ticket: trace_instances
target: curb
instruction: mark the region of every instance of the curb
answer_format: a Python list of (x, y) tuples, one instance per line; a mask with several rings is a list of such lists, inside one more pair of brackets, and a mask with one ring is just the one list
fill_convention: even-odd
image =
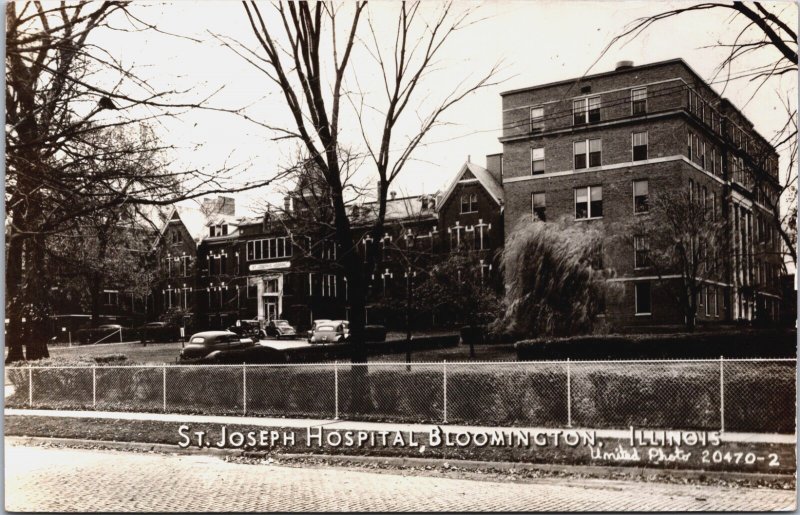
[(585, 475), (597, 479), (644, 478), (676, 477), (699, 480), (714, 477), (735, 480), (778, 482), (794, 481), (795, 474), (773, 474), (698, 470), (690, 469), (664, 469), (610, 466), (538, 464), (534, 463), (485, 461), (441, 458), (396, 457), (379, 456), (284, 453), (272, 453), (264, 451), (247, 451), (239, 449), (202, 448), (192, 447), (182, 448), (176, 445), (158, 443), (130, 442), (49, 437), (5, 436), (6, 442), (25, 445), (61, 445), (69, 447), (91, 446), (123, 451), (157, 452), (169, 454), (225, 456), (255, 458), (263, 458), (274, 456), (289, 460), (296, 459), (318, 459), (340, 464), (355, 463), (377, 463), (398, 467), (422, 467), (429, 466), (438, 468), (446, 463), (461, 469), (488, 469), (504, 471), (517, 470), (537, 471), (576, 475)]

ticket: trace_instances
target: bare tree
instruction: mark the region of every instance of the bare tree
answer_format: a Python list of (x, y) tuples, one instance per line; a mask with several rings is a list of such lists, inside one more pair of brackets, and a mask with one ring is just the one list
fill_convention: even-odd
[(729, 246), (729, 227), (714, 203), (707, 202), (708, 198), (693, 198), (689, 192), (681, 190), (662, 193), (653, 200), (649, 215), (642, 217), (616, 233), (627, 235), (623, 238), (628, 246), (634, 250), (636, 267), (649, 269), (662, 285), (671, 292), (683, 312), (685, 324), (688, 330), (693, 330), (696, 324), (699, 300), (704, 288), (719, 282), (724, 277), (726, 265), (730, 260), (728, 251), (734, 251)]
[[(7, 314), (6, 339), (9, 350), (7, 361), (23, 360), (23, 345), (29, 360), (48, 355), (41, 331), (47, 310), (45, 263), (47, 236), (67, 230), (76, 219), (120, 205), (151, 204), (167, 205), (179, 200), (232, 189), (221, 184), (228, 171), (172, 170), (166, 160), (151, 168), (130, 167), (128, 161), (144, 153), (168, 149), (158, 139), (147, 135), (145, 125), (162, 116), (173, 116), (185, 110), (204, 107), (210, 96), (189, 102), (178, 102), (175, 97), (188, 95), (187, 91), (156, 91), (133, 67), (125, 65), (93, 42), (98, 33), (110, 30), (158, 30), (137, 17), (130, 2), (98, 2), (81, 0), (57, 3), (9, 2), (6, 7), (6, 221), (7, 240), (6, 283)], [(112, 129), (140, 132), (132, 144), (121, 145), (113, 138), (98, 138), (94, 135)], [(272, 178), (239, 186), (241, 191), (270, 183)]]
[[(797, 74), (798, 56), (798, 41), (797, 30), (792, 24), (796, 19), (790, 4), (773, 4), (769, 6), (759, 2), (747, 3), (738, 1), (729, 3), (708, 2), (667, 10), (657, 14), (637, 19), (626, 26), (621, 34), (617, 35), (601, 53), (596, 62), (617, 44), (624, 44), (638, 37), (655, 23), (679, 16), (689, 16), (696, 12), (709, 11), (729, 12), (731, 16), (730, 23), (737, 23), (738, 32), (732, 41), (717, 41), (712, 47), (726, 48), (727, 54), (717, 65), (712, 81), (723, 81), (724, 89), (731, 85), (749, 85), (753, 88), (750, 100), (766, 85), (771, 81), (785, 75)], [(763, 199), (774, 215), (773, 224), (784, 244), (784, 250), (793, 263), (797, 264), (796, 243), (796, 196), (797, 174), (796, 163), (797, 143), (797, 109), (792, 99), (782, 97), (778, 92), (777, 99), (785, 112), (786, 122), (770, 139), (770, 144), (779, 152), (786, 156), (776, 195), (764, 195)], [(745, 164), (751, 173), (755, 187), (766, 190), (771, 188), (773, 174), (767, 165), (767, 151), (760, 156), (745, 156)], [(747, 59), (764, 64), (756, 66), (747, 64)], [(783, 16), (787, 8), (791, 14)], [(782, 204), (788, 208), (781, 210)]]
[[(395, 43), (391, 56), (383, 56), (372, 20), (362, 21), (369, 16), (366, 1), (342, 6), (324, 3), (291, 2), (275, 4), (267, 14), (257, 2), (243, 2), (244, 10), (258, 45), (256, 49), (235, 41), (224, 39), (230, 48), (258, 68), (281, 92), (294, 122), (293, 129), (271, 128), (281, 138), (294, 138), (300, 141), (329, 188), (336, 239), (343, 252), (340, 261), (348, 281), (351, 306), (351, 333), (355, 350), (353, 361), (362, 362), (367, 359), (362, 346), (367, 279), (372, 263), (365, 267), (352, 250), (356, 243), (352, 224), (347, 210), (341, 157), (342, 103), (347, 101), (358, 111), (363, 104), (355, 91), (345, 87), (346, 78), (355, 73), (351, 59), (354, 48), (362, 48), (373, 55), (385, 88), (385, 105), (370, 108), (382, 121), (378, 144), (372, 144), (364, 131), (368, 151), (375, 169), (379, 210), (370, 230), (375, 238), (382, 236), (388, 188), (398, 176), (419, 144), (440, 121), (442, 115), (472, 92), (491, 84), (496, 68), (472, 82), (460, 82), (446, 92), (445, 97), (425, 114), (414, 111), (420, 106), (420, 87), (451, 35), (469, 23), (469, 13), (455, 14), (451, 4), (446, 4), (432, 21), (425, 19), (419, 2), (397, 4), (397, 23), (393, 36)], [(397, 148), (396, 133), (399, 120), (412, 112), (421, 120), (415, 133)], [(351, 9), (351, 13), (345, 21), (341, 10)]]

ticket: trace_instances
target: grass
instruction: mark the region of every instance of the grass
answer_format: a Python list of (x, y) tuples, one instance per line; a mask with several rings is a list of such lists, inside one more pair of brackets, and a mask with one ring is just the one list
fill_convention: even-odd
[[(83, 358), (100, 358), (112, 355), (123, 355), (127, 357), (127, 364), (151, 364), (174, 363), (181, 349), (181, 342), (174, 343), (148, 343), (146, 347), (139, 343), (107, 344), (66, 347), (50, 347), (50, 354), (52, 358), (74, 359)], [(469, 355), (469, 345), (460, 345), (450, 348), (412, 352), (412, 361), (439, 362), (443, 360), (452, 361), (466, 361), (471, 359)], [(482, 361), (516, 361), (516, 354), (513, 345), (475, 345), (475, 360)], [(371, 357), (369, 361), (390, 362), (405, 362), (406, 356), (405, 352)], [(405, 337), (399, 333), (389, 333), (386, 339), (400, 339)], [(425, 333), (427, 335), (452, 334), (447, 332)]]
[(180, 352), (181, 342), (171, 343), (148, 343), (146, 347), (139, 343), (105, 344), (65, 347), (49, 347), (50, 357), (55, 358), (73, 359), (80, 358), (95, 358), (121, 354), (127, 357), (127, 362), (132, 364), (137, 363), (150, 364), (173, 363)]

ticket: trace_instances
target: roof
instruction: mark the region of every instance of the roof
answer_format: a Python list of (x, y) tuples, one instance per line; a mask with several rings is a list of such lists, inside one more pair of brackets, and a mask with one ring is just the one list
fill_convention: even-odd
[(439, 206), (444, 205), (446, 201), (455, 189), (456, 186), (468, 170), (473, 175), (484, 188), (493, 200), (495, 200), (501, 207), (504, 203), (504, 190), (502, 186), (488, 170), (474, 163), (467, 161), (462, 167), (458, 174), (456, 174), (439, 202)]
[(637, 65), (618, 70), (616, 69), (572, 78), (543, 84), (526, 87), (505, 91), (500, 93), (501, 97), (512, 94), (539, 89), (578, 82), (607, 76), (661, 66), (671, 64), (682, 64), (693, 74), (699, 79), (703, 80), (682, 58), (674, 58), (672, 59)]
[[(435, 194), (422, 194), (396, 198), (390, 198), (386, 200), (385, 222), (388, 223), (406, 220), (412, 221), (436, 217), (435, 207), (433, 201)], [(379, 206), (378, 201), (371, 201), (351, 206), (351, 213), (358, 207), (358, 216), (351, 216), (355, 223), (361, 223), (374, 220)], [(426, 205), (424, 200), (428, 200)]]
[(196, 242), (199, 242), (207, 233), (206, 227), (207, 219), (205, 215), (199, 207), (183, 206), (175, 206), (175, 211), (180, 220), (186, 228), (189, 233)]

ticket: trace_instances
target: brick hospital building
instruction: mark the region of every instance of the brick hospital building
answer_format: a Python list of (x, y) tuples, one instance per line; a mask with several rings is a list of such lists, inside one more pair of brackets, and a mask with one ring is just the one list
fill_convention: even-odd
[[(725, 266), (717, 279), (704, 282), (698, 303), (698, 321), (754, 320), (757, 316), (776, 321), (780, 308), (781, 245), (770, 203), (776, 203), (779, 192), (777, 154), (739, 110), (705, 83), (682, 59), (676, 59), (637, 66), (624, 60), (612, 71), (502, 93), (502, 179), (505, 201), (505, 234), (510, 235), (521, 216), (532, 213), (549, 221), (564, 217), (572, 221), (606, 227), (647, 215), (657, 196), (682, 189), (726, 222)], [(673, 296), (666, 294), (664, 277), (659, 278), (645, 263), (637, 262), (637, 251), (648, 247), (647, 234), (629, 243), (609, 238), (603, 246), (603, 266), (616, 270), (615, 280), (623, 284), (623, 299), (606, 307), (608, 317), (622, 325), (682, 324), (684, 316)]]

